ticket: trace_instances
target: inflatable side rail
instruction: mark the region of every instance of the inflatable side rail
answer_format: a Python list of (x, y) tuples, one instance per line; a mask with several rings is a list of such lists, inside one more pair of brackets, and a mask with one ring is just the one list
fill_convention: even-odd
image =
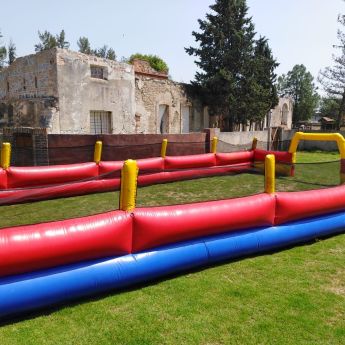
[(78, 218), (64, 221), (4, 229), (0, 230), (0, 271), (3, 276), (0, 280), (0, 317), (6, 317), (74, 299), (128, 286), (167, 275), (212, 263), (281, 248), (320, 237), (344, 232), (345, 216), (345, 185), (324, 190), (318, 190), (303, 192), (263, 194), (242, 198), (201, 203), (150, 208), (139, 208), (132, 212), (116, 211), (89, 217)]
[[(99, 150), (95, 150), (96, 162), (64, 165), (28, 167), (9, 167), (5, 169), (0, 169), (0, 205), (62, 197), (117, 190), (120, 188), (120, 172), (123, 166), (124, 161), (97, 161), (100, 157)], [(213, 176), (251, 171), (255, 157), (263, 163), (267, 153), (273, 153), (277, 158), (278, 162), (282, 160), (289, 161), (290, 154), (286, 152), (271, 152), (255, 150), (249, 151), (226, 153), (212, 153), (184, 156), (171, 156), (140, 159), (137, 162), (140, 174), (138, 180), (139, 186), (183, 180), (201, 177)]]
[[(62, 197), (92, 193), (118, 190), (120, 186), (120, 172), (124, 163), (123, 161), (101, 161), (98, 163), (87, 163), (64, 165), (32, 167), (10, 167), (6, 170), (0, 169), (0, 204), (11, 203), (27, 201), (48, 199), (54, 197)], [(183, 180), (198, 177), (215, 176), (233, 172), (244, 172), (252, 169), (253, 152), (241, 152), (226, 154), (205, 154), (189, 156), (158, 158), (137, 159), (138, 166), (141, 172), (138, 181), (139, 187), (151, 184)]]

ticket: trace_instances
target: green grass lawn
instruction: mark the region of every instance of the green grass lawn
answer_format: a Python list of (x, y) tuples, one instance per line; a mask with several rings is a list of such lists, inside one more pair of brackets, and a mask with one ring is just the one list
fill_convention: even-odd
[[(25, 319), (9, 321), (0, 328), (0, 344), (144, 344), (345, 344), (345, 234), (324, 240), (279, 252), (222, 264), (121, 292), (115, 292), (98, 298), (85, 300), (33, 315)], [(138, 189), (138, 206), (170, 204), (235, 197), (263, 192), (263, 177), (259, 175), (244, 174), (233, 176), (215, 177), (147, 187)], [(5, 226), (39, 222), (96, 213), (116, 208), (118, 203), (118, 192), (93, 195), (2, 207), (0, 225)], [(337, 184), (339, 177), (339, 165), (334, 162), (314, 165), (297, 165), (296, 178), (282, 178), (277, 180), (277, 190), (315, 189), (320, 187), (312, 183)], [(300, 153), (298, 158), (300, 162), (337, 160), (336, 154), (310, 153)]]

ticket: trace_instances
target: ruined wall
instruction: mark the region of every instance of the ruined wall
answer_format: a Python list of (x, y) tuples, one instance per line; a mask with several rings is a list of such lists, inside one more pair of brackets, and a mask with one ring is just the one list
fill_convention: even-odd
[(52, 128), (57, 120), (58, 110), (57, 99), (58, 95), (57, 86), (56, 49), (52, 50), (41, 52), (16, 59), (13, 64), (0, 72), (0, 127), (12, 126), (19, 127), (23, 126), (40, 127), (48, 127)]
[(136, 124), (135, 133), (161, 133), (160, 122), (160, 106), (167, 106), (167, 116), (168, 120), (165, 126), (166, 133), (182, 133), (182, 107), (190, 107), (189, 126), (189, 132), (196, 132), (201, 131), (208, 126), (208, 118), (207, 109), (202, 106), (201, 102), (188, 96), (186, 85), (177, 83), (167, 79), (157, 79), (149, 76), (136, 74), (135, 83), (135, 94), (136, 112), (135, 116)]
[(271, 123), (271, 127), (277, 127), (281, 126), (285, 129), (290, 130), (292, 127), (292, 121), (293, 103), (292, 99), (288, 97), (281, 97), (280, 96), (278, 105), (272, 110)]
[[(90, 134), (90, 111), (106, 111), (111, 112), (112, 122), (111, 120), (112, 133), (134, 133), (135, 123), (135, 104), (134, 71), (131, 65), (66, 50), (58, 49), (57, 58), (57, 64), (60, 118), (60, 130), (53, 133), (61, 133)], [(103, 69), (103, 78), (97, 78), (91, 77), (91, 66), (96, 66)]]

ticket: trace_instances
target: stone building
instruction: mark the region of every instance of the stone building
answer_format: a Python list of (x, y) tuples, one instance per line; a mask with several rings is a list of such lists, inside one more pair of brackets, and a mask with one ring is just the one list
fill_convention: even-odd
[(0, 72), (0, 127), (29, 127), (46, 128), (48, 133), (57, 134), (121, 134), (144, 133), (181, 133), (201, 130), (208, 125), (207, 109), (203, 107), (200, 101), (191, 99), (187, 94), (187, 86), (169, 80), (167, 74), (155, 72), (147, 63), (137, 61), (132, 65), (109, 60), (63, 49), (56, 48), (49, 50), (18, 58), (13, 64)]

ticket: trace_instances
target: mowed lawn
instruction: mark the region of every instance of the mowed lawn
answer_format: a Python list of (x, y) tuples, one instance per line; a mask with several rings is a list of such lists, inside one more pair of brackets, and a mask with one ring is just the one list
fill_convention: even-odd
[[(168, 278), (150, 284), (92, 299), (87, 299), (34, 314), (24, 319), (10, 320), (0, 328), (0, 344), (212, 344), (345, 344), (345, 234), (282, 251), (239, 260)], [(171, 204), (245, 196), (263, 191), (263, 177), (259, 175), (245, 174), (233, 176), (214, 177), (147, 187), (138, 189), (138, 206)], [(116, 209), (118, 202), (118, 192), (111, 192), (86, 196), (46, 201), (28, 204), (0, 207), (0, 227), (32, 223), (91, 214)], [(337, 184), (339, 180), (339, 164), (335, 163), (297, 164), (295, 178), (278, 178), (277, 190), (296, 190), (313, 189)], [(299, 162), (333, 161), (339, 158), (336, 154), (317, 153), (298, 153)]]

